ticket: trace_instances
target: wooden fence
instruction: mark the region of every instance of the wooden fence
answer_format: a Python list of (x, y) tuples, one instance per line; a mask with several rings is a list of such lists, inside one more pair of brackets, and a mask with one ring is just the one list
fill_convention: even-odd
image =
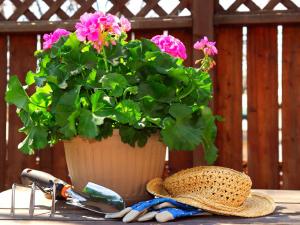
[[(198, 58), (198, 53), (193, 50), (193, 43), (204, 35), (216, 39), (219, 52), (217, 59), (217, 66), (214, 72), (214, 100), (212, 104), (216, 113), (224, 117), (224, 122), (218, 123), (217, 145), (219, 149), (219, 156), (217, 164), (241, 170), (246, 166), (246, 170), (251, 177), (256, 188), (275, 188), (300, 189), (299, 173), (300, 169), (300, 122), (298, 118), (300, 99), (300, 70), (298, 66), (300, 62), (300, 44), (298, 40), (300, 33), (300, 9), (290, 0), (272, 0), (265, 6), (261, 8), (252, 1), (248, 0), (237, 0), (225, 10), (218, 1), (196, 0), (182, 0), (169, 14), (161, 7), (158, 0), (148, 0), (143, 8), (135, 15), (125, 6), (126, 0), (119, 1), (109, 0), (113, 5), (109, 12), (114, 13), (120, 13), (132, 19), (133, 30), (130, 37), (150, 37), (166, 31), (180, 39), (185, 43), (189, 57), (186, 64), (193, 65), (193, 61)], [(75, 21), (84, 11), (93, 11), (93, 1), (75, 1), (81, 6), (71, 17), (60, 8), (65, 1), (43, 1), (49, 6), (47, 11), (39, 17), (33, 14), (29, 8), (33, 1), (29, 0), (20, 1), (16, 0), (11, 0), (16, 6), (16, 10), (7, 19), (0, 14), (0, 90), (0, 189), (8, 188), (13, 182), (17, 180), (22, 169), (28, 167), (39, 169), (49, 172), (63, 179), (67, 179), (67, 172), (62, 143), (54, 146), (51, 151), (47, 149), (39, 151), (35, 156), (24, 156), (17, 149), (17, 145), (24, 138), (18, 131), (21, 125), (13, 106), (7, 106), (4, 101), (4, 94), (7, 82), (7, 74), (17, 74), (23, 80), (27, 70), (36, 68), (36, 62), (33, 55), (39, 43), (38, 39), (43, 33), (51, 31), (57, 27), (72, 29)], [(171, 173), (195, 165), (203, 164), (202, 151), (199, 149), (193, 152), (179, 151), (170, 151), (168, 166)], [(282, 25), (282, 79), (278, 67), (278, 25)], [(242, 123), (246, 119), (248, 125), (246, 146), (248, 155), (243, 158), (243, 136)], [(243, 113), (242, 95), (247, 88), (247, 111)], [(279, 135), (282, 135), (282, 163), (279, 159)], [(282, 81), (282, 104), (278, 104), (278, 89)], [(273, 9), (279, 2), (288, 9), (279, 12)], [(158, 18), (143, 18), (152, 10), (157, 14)], [(191, 16), (178, 16), (183, 9), (191, 11)], [(279, 110), (282, 110), (282, 133), (279, 127)], [(21, 15), (25, 15), (29, 22), (16, 22)], [(62, 21), (47, 21), (54, 15), (58, 16)], [(248, 12), (238, 12), (241, 6), (248, 8)], [(247, 70), (243, 73), (246, 64)]]

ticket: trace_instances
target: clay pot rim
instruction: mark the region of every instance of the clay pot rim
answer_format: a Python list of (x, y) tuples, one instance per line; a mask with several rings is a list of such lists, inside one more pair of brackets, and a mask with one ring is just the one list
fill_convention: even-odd
[[(64, 143), (70, 143), (75, 139), (80, 139), (85, 142), (92, 143), (90, 144), (95, 143), (96, 143), (100, 141), (100, 143), (103, 139), (102, 140), (90, 139), (89, 139), (85, 137), (83, 137), (79, 135), (76, 136), (69, 140), (63, 140)], [(113, 137), (120, 136), (119, 133), (119, 129), (113, 129), (113, 133), (112, 136), (106, 137), (108, 138)], [(148, 138), (150, 138), (154, 136), (158, 136), (158, 142), (159, 140), (162, 144), (166, 145), (165, 144), (162, 140), (161, 141), (160, 134), (158, 131), (157, 133), (151, 134), (152, 135)], [(123, 143), (126, 144), (128, 143)]]

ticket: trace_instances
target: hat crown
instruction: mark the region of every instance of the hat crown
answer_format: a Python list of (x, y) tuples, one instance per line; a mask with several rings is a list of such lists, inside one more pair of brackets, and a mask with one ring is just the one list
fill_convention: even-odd
[(252, 184), (250, 177), (243, 173), (241, 173), (231, 169), (220, 167), (196, 167), (182, 171), (181, 171), (167, 178), (166, 179), (163, 184), (166, 190), (174, 197), (186, 196), (188, 195), (197, 198), (205, 199), (209, 202), (213, 202), (219, 204), (230, 207), (238, 207), (242, 205), (248, 196), (249, 196)]

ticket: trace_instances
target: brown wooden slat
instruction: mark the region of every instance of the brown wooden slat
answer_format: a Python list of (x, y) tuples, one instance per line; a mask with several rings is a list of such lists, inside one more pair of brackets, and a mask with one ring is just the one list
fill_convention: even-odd
[(27, 10), (25, 10), (24, 14), (29, 21), (33, 21), (38, 19), (37, 18), (28, 8)]
[[(64, 28), (74, 32), (76, 22), (79, 20), (67, 20), (62, 22), (60, 21), (51, 22), (47, 21), (36, 21), (35, 23), (27, 22), (15, 22), (7, 21), (0, 23), (0, 33), (6, 33), (10, 32), (14, 33), (31, 32), (37, 33), (42, 32), (51, 32), (57, 28)], [(138, 18), (131, 20), (132, 28), (134, 30), (143, 30), (147, 29), (150, 30), (154, 29), (183, 28), (188, 28), (192, 27), (192, 17), (168, 17), (167, 19), (161, 20), (161, 18)]]
[(6, 151), (7, 147), (6, 142), (6, 109), (7, 111), (6, 103), (4, 100), (5, 93), (7, 81), (6, 83), (7, 70), (6, 72), (7, 64), (7, 54), (6, 56), (7, 48), (7, 35), (3, 34), (5, 35), (0, 35), (0, 50), (1, 48), (0, 55), (0, 78), (1, 76), (0, 85), (0, 106), (1, 104), (0, 111), (0, 190), (3, 190), (5, 181), (5, 169)]
[(63, 10), (59, 9), (58, 10), (56, 13), (58, 17), (62, 20), (66, 20), (70, 18)]
[(126, 4), (128, 0), (111, 0), (111, 3), (113, 3), (113, 7), (109, 10), (109, 13), (114, 14), (118, 14), (116, 13), (121, 12), (127, 17), (132, 17), (133, 15), (128, 9), (125, 5)]
[[(0, 12), (0, 21), (6, 20), (4, 16), (2, 14), (4, 10), (2, 9)], [(0, 6), (2, 4), (4, 0), (0, 0)]]
[(230, 14), (215, 14), (214, 17), (214, 24), (217, 25), (226, 25), (224, 24), (233, 25), (238, 25), (259, 24), (280, 24), (295, 23), (299, 23), (300, 21), (300, 14), (299, 12), (291, 11), (280, 11), (280, 14), (278, 11), (274, 11), (268, 10), (268, 11), (246, 12), (238, 12)]
[(271, 10), (280, 2), (282, 1), (280, 0), (270, 0), (267, 4), (263, 9), (266, 10)]
[[(8, 151), (8, 158), (6, 166), (6, 182), (5, 180), (6, 187), (10, 187), (13, 182), (19, 181), (19, 177), (22, 170), (27, 167), (36, 168), (35, 160), (35, 156), (26, 156), (21, 153), (17, 148), (18, 144), (24, 139), (24, 135), (18, 132), (18, 129), (22, 127), (21, 122), (16, 113), (16, 108), (13, 106), (9, 106), (9, 128)], [(10, 70), (11, 74), (17, 74), (23, 83), (24, 81), (26, 72), (31, 69), (34, 69), (36, 66), (36, 61), (33, 54), (36, 49), (36, 35), (32, 34), (19, 34), (15, 35), (10, 35)]]
[(81, 6), (71, 18), (78, 18), (83, 14), (88, 11), (92, 8), (92, 4), (96, 1), (92, 0), (87, 0), (89, 1), (79, 1), (81, 5)]
[(160, 17), (167, 16), (167, 14), (163, 8), (161, 8), (157, 3), (157, 5), (153, 7), (154, 12), (156, 12)]
[(248, 0), (237, 0), (225, 11), (232, 12), (236, 11), (238, 7), (246, 1)]
[(44, 171), (51, 174), (53, 173), (53, 166), (52, 153), (52, 149), (48, 147), (40, 150), (36, 153), (40, 160), (38, 165), (38, 169), (42, 171)]
[(68, 171), (65, 157), (64, 148), (62, 141), (51, 148), (52, 158), (52, 174), (57, 177), (64, 180), (65, 181), (70, 183), (70, 179), (68, 175)]
[(214, 12), (217, 13), (221, 13), (225, 12), (225, 10), (221, 5), (219, 2), (219, 0), (214, 0)]
[(12, 15), (10, 16), (9, 20), (16, 20), (23, 14), (24, 14), (25, 11), (27, 11), (27, 17), (29, 13), (33, 15), (28, 16), (31, 18), (36, 18), (30, 11), (27, 10), (34, 1), (35, 0), (26, 0), (23, 2), (18, 1), (20, 0), (11, 0), (11, 2), (15, 5), (16, 9)]
[[(192, 5), (192, 16), (193, 20), (192, 33), (192, 43), (194, 43), (199, 40), (205, 36), (207, 36), (211, 41), (213, 38), (213, 29), (214, 31), (213, 23), (214, 5), (214, 1), (198, 0), (193, 0), (188, 2), (188, 3)], [(206, 163), (204, 160), (204, 154), (203, 150), (200, 146), (199, 148), (193, 151), (193, 165), (196, 166), (201, 165), (205, 165)], [(191, 46), (192, 52), (190, 53), (192, 57), (191, 58), (192, 60), (191, 65), (193, 66), (195, 61), (202, 57), (201, 52), (198, 50), (193, 49), (193, 46)]]
[(251, 0), (246, 0), (244, 3), (244, 5), (248, 7), (250, 11), (260, 10), (260, 8)]
[[(218, 123), (218, 130), (216, 143), (219, 150), (219, 154), (217, 164), (223, 166), (232, 168), (237, 170), (242, 171), (242, 27), (218, 27), (216, 30), (216, 40), (218, 51), (216, 62), (217, 62), (216, 72), (214, 76), (214, 108), (215, 114), (222, 116), (224, 121)], [(229, 46), (228, 43), (232, 43)]]
[(254, 188), (279, 188), (278, 146), (278, 106), (277, 93), (278, 89), (277, 66), (277, 26), (256, 26), (248, 28), (247, 53), (247, 83), (248, 105), (248, 172), (253, 182)]
[(151, 9), (157, 5), (159, 1), (157, 0), (151, 0), (147, 1), (145, 6), (140, 10), (136, 16), (139, 17), (144, 17), (148, 14)]
[(48, 4), (49, 8), (44, 14), (43, 16), (42, 14), (41, 20), (47, 20), (60, 9), (60, 7), (64, 2), (64, 0), (58, 0), (54, 2), (50, 0), (44, 0), (45, 3)]
[(152, 29), (148, 30), (143, 29), (139, 30), (135, 30), (133, 31), (135, 35), (135, 39), (146, 38), (151, 39), (153, 36), (163, 34), (163, 31), (165, 30), (159, 29)]
[(300, 62), (300, 44), (297, 38), (300, 34), (300, 25), (289, 25), (283, 27), (283, 99), (282, 106), (283, 136), (282, 145), (283, 143), (283, 188), (288, 189), (300, 189), (300, 181), (299, 177), (300, 165), (300, 117), (299, 119), (300, 111), (299, 105), (300, 103), (300, 78), (299, 76), (300, 70), (299, 66)]
[(281, 0), (281, 3), (288, 9), (296, 9), (297, 10), (298, 9), (299, 11), (299, 8), (295, 3), (290, 0)]
[(132, 12), (126, 7), (123, 7), (121, 11), (119, 12), (122, 14), (127, 18), (132, 18), (134, 16)]
[(178, 15), (178, 12), (182, 10), (187, 7), (188, 7), (188, 1), (186, 0), (182, 0), (172, 11), (169, 15), (173, 15), (174, 16)]
[[(192, 7), (193, 11), (192, 12), (193, 24), (192, 29), (193, 27), (193, 43), (194, 43), (205, 36), (206, 36), (211, 40), (213, 39), (214, 31), (213, 17), (214, 13), (214, 1), (210, 1), (208, 2), (205, 0), (193, 0), (192, 3)], [(194, 62), (199, 59), (201, 55), (200, 51), (194, 49), (193, 52), (193, 60)], [(203, 7), (204, 4), (207, 7)]]

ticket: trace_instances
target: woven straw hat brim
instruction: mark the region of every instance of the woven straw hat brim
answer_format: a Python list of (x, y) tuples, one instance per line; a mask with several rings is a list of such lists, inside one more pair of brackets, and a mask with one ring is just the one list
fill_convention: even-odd
[(264, 216), (272, 213), (275, 209), (275, 204), (272, 198), (265, 194), (254, 192), (247, 198), (243, 205), (241, 210), (233, 211), (227, 211), (223, 209), (213, 207), (213, 204), (209, 205), (205, 204), (201, 199), (191, 196), (185, 196), (181, 195), (180, 197), (173, 197), (164, 189), (163, 184), (163, 180), (160, 178), (156, 178), (147, 183), (147, 191), (152, 194), (159, 197), (164, 197), (171, 198), (179, 202), (187, 204), (204, 210), (215, 214), (232, 216), (249, 217), (255, 217)]

